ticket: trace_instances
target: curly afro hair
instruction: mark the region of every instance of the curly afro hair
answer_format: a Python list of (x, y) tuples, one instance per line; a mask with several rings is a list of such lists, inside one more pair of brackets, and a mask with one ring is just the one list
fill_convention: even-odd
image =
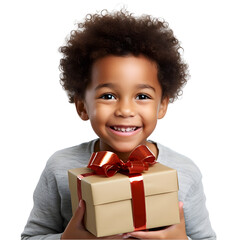
[(99, 14), (87, 15), (83, 23), (78, 23), (78, 30), (73, 30), (67, 40), (66, 45), (59, 48), (59, 51), (64, 55), (60, 62), (60, 68), (61, 72), (60, 79), (61, 84), (68, 94), (69, 102), (73, 103), (75, 98), (84, 99), (84, 94), (87, 87), (91, 80), (91, 69), (93, 64), (97, 59), (102, 58), (108, 55), (124, 56), (129, 55), (137, 56), (142, 55), (156, 62), (158, 69), (158, 79), (163, 91), (163, 97), (169, 97), (171, 103), (180, 96), (182, 92), (181, 90), (188, 78), (188, 67), (181, 58), (179, 51), (181, 48), (179, 42), (175, 37), (172, 30), (168, 27), (168, 23), (152, 17), (149, 15), (143, 15), (140, 17), (135, 17), (125, 10), (110, 13), (105, 10)]

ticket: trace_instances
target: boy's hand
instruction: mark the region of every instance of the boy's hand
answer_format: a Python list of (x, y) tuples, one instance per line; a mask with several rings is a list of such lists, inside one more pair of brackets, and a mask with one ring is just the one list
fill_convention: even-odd
[(184, 239), (188, 240), (186, 233), (185, 227), (185, 223), (183, 207), (183, 203), (181, 202), (179, 202), (180, 219), (180, 223), (168, 227), (162, 230), (152, 231), (138, 231), (124, 234), (124, 238), (132, 237), (136, 238), (145, 239)]
[[(61, 237), (61, 240), (66, 239), (96, 239), (97, 237), (87, 231), (83, 224), (83, 218), (85, 210), (85, 204), (83, 200), (81, 200), (79, 204), (79, 206), (71, 219)], [(122, 239), (122, 234), (118, 235), (116, 235), (112, 236), (104, 237), (105, 240), (107, 238), (112, 239)]]

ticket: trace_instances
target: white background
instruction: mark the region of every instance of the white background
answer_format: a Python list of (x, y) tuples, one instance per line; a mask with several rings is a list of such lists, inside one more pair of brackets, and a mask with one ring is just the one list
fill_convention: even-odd
[(82, 122), (77, 115), (73, 105), (68, 103), (67, 96), (60, 86), (58, 65), (61, 56), (58, 52), (58, 47), (64, 44), (65, 37), (76, 27), (75, 23), (82, 20), (87, 13), (94, 13), (105, 8), (109, 10), (118, 9), (125, 5), (129, 11), (138, 15), (144, 13), (163, 18), (167, 21), (184, 48), (184, 58), (189, 65), (191, 78), (184, 89), (184, 93), (181, 99), (170, 105), (166, 117), (159, 121), (157, 128), (151, 138), (193, 159), (202, 172), (208, 207), (213, 228), (217, 234), (219, 239), (238, 239), (240, 206), (239, 187), (240, 179), (239, 158), (239, 124), (240, 120), (239, 107), (239, 72), (240, 44), (239, 27), (240, 19), (238, 1), (183, 0), (133, 1), (104, 0), (98, 1), (89, 0), (85, 1), (76, 0), (54, 1), (10, 1), (1, 2), (0, 9), (0, 29), (1, 33), (0, 42), (0, 87), (1, 91), (0, 100), (1, 123), (0, 128), (1, 145), (0, 156), (1, 160), (0, 189), (1, 196), (0, 213), (1, 239), (19, 239), (32, 207), (32, 195), (41, 173), (49, 156), (57, 150), (87, 141), (95, 137), (88, 122)]

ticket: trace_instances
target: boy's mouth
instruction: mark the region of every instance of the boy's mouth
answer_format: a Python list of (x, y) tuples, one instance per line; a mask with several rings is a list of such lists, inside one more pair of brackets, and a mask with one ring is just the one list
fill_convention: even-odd
[(115, 131), (122, 132), (132, 132), (136, 131), (139, 127), (133, 126), (135, 127), (131, 126), (124, 127), (122, 126), (111, 126), (109, 127)]

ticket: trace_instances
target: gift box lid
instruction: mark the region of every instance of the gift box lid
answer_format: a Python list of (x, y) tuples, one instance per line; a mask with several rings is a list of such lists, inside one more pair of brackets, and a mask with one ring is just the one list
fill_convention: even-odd
[[(131, 189), (129, 177), (120, 173), (118, 173), (111, 177), (95, 175), (84, 177), (81, 181), (82, 194), (82, 198), (89, 203), (95, 205), (106, 204), (106, 203), (131, 199)], [(144, 188), (145, 196), (167, 193), (171, 192), (178, 191), (177, 170), (173, 169), (159, 163), (157, 163), (149, 167), (148, 171), (142, 173), (144, 184)], [(77, 175), (93, 171), (87, 168), (78, 168), (76, 169), (69, 170), (69, 174), (75, 176), (75, 180)]]

